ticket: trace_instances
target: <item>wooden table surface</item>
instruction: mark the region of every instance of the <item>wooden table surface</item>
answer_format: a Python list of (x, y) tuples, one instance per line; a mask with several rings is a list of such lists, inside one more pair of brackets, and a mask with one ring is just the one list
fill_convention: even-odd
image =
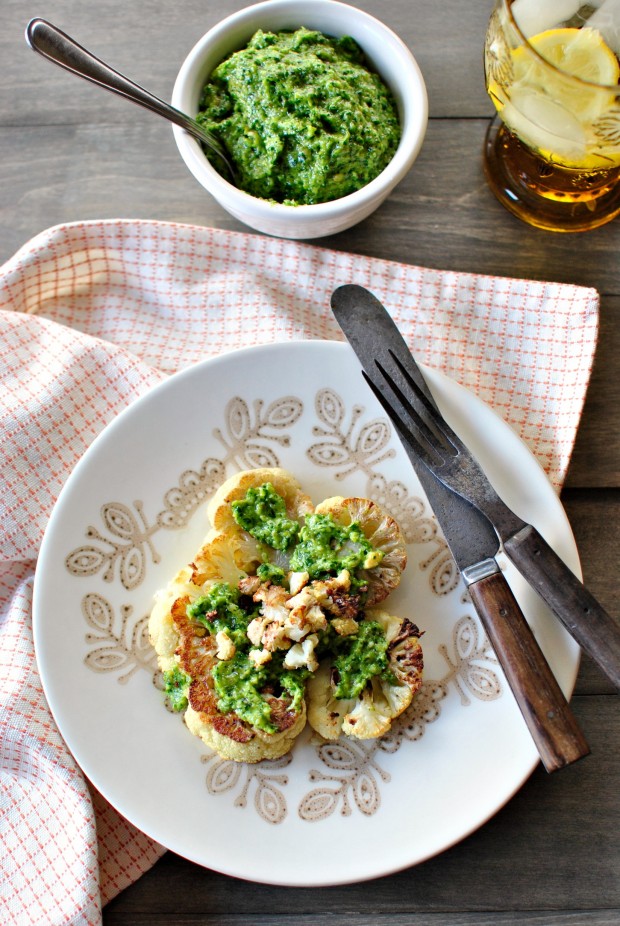
[[(441, 926), (617, 924), (620, 920), (620, 720), (618, 696), (592, 662), (583, 658), (572, 705), (592, 747), (591, 757), (550, 777), (539, 767), (512, 800), (478, 831), (441, 855), (409, 870), (368, 883), (323, 889), (291, 889), (245, 883), (201, 868), (170, 853), (104, 909), (105, 926), (200, 924), (264, 924), (369, 926), (373, 924)], [(404, 39), (420, 63), (429, 93), (430, 120), (425, 144), (413, 170), (375, 214), (354, 229), (319, 242), (326, 247), (437, 268), (584, 284), (599, 290), (601, 333), (592, 380), (563, 497), (580, 551), (586, 583), (611, 613), (619, 617), (618, 584), (620, 525), (620, 221), (586, 234), (556, 235), (529, 228), (503, 210), (485, 186), (480, 151), (492, 110), (483, 86), (482, 45), (492, 0), (425, 2), (421, 0), (360, 0), (358, 5), (381, 18)], [(176, 72), (193, 43), (222, 16), (248, 4), (242, 0), (179, 0), (175, 3), (110, 0), (40, 0), (34, 7), (17, 0), (3, 0), (0, 97), (0, 261), (47, 226), (74, 220), (117, 217), (169, 220), (246, 231), (203, 191), (181, 163), (167, 122), (53, 67), (29, 51), (22, 34), (31, 14), (48, 18), (109, 63), (168, 100)], [(380, 851), (380, 847), (360, 847), (360, 851)]]

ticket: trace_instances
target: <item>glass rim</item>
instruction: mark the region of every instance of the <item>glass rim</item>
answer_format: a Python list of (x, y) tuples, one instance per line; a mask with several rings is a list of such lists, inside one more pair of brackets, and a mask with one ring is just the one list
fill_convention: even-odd
[[(532, 45), (527, 37), (522, 31), (513, 15), (512, 10), (513, 0), (501, 0), (501, 4), (507, 14), (510, 24), (513, 28), (527, 49), (536, 59), (556, 73), (566, 79), (584, 87), (593, 88), (614, 92), (620, 95), (620, 82), (613, 84), (600, 83), (582, 78), (562, 69), (546, 58)], [(613, 49), (609, 50), (618, 58)]]

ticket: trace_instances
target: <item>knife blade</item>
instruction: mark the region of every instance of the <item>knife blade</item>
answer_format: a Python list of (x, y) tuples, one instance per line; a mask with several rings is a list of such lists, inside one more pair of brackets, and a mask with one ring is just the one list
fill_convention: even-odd
[[(500, 499), (477, 462), (463, 444), (460, 472), (442, 472), (442, 467), (433, 467), (433, 475), (487, 516), (494, 527), (504, 552), (579, 644), (598, 665), (616, 687), (620, 689), (620, 624), (612, 618), (534, 527), (521, 519)], [(362, 287), (350, 287), (345, 298), (355, 309), (348, 310), (353, 319), (358, 312), (370, 330), (374, 330), (382, 346), (382, 356), (389, 358), (388, 344), (393, 348), (394, 355), (414, 381), (429, 396), (423, 376), (389, 313), (374, 296)], [(401, 419), (406, 422), (407, 414), (401, 407)], [(344, 291), (337, 299), (342, 302), (345, 297)]]
[[(418, 457), (414, 444), (405, 438), (401, 429), (399, 436), (440, 525), (452, 554), (468, 588), (469, 593), (547, 771), (557, 770), (588, 754), (589, 748), (564, 696), (495, 558), (499, 548), (498, 536), (491, 522), (474, 506), (437, 479)], [(360, 286), (341, 286), (332, 294), (332, 311), (372, 384), (377, 380), (377, 362), (389, 363), (389, 349), (397, 352), (404, 362), (412, 362), (411, 354), (388, 313), (373, 295)], [(408, 368), (429, 400), (435, 402), (420, 370)]]

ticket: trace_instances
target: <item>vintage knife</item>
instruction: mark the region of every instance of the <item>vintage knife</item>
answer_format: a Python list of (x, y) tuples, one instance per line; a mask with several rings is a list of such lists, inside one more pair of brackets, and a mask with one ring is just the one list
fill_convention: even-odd
[[(462, 461), (459, 473), (440, 466), (432, 467), (433, 475), (487, 516), (494, 527), (504, 552), (543, 599), (581, 646), (597, 663), (616, 687), (620, 688), (620, 624), (610, 616), (541, 536), (535, 528), (521, 519), (503, 503), (470, 453), (463, 447)], [(371, 360), (372, 349), (366, 353), (373, 375), (377, 373), (376, 361), (382, 358), (394, 366), (394, 360), (419, 387), (426, 396), (432, 399), (420, 370), (388, 312), (374, 296), (362, 287), (351, 286), (338, 289), (333, 297), (342, 308), (338, 311), (341, 321), (353, 326), (349, 333), (353, 335), (358, 325), (358, 342), (363, 331), (372, 331), (375, 344), (380, 352)], [(399, 407), (390, 414), (397, 425), (407, 425), (408, 412), (402, 403), (389, 401)], [(379, 388), (385, 394), (386, 387), (383, 381)], [(349, 308), (345, 313), (345, 302)]]
[[(476, 507), (439, 481), (421, 461), (413, 444), (407, 440), (400, 427), (400, 437), (439, 522), (483, 624), (547, 771), (554, 771), (588, 754), (589, 748), (561, 690), (495, 559), (499, 549), (498, 535), (490, 522)], [(338, 288), (332, 295), (332, 310), (371, 383), (375, 382), (379, 391), (386, 392), (378, 371), (377, 363), (393, 367), (390, 350), (406, 363), (429, 400), (435, 404), (420, 371), (412, 368), (413, 358), (388, 313), (373, 295), (361, 287), (351, 285)]]

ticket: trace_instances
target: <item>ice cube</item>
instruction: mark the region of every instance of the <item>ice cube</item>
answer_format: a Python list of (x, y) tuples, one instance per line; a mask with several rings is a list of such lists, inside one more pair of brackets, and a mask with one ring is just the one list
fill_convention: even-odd
[(539, 0), (514, 0), (511, 8), (513, 16), (523, 35), (528, 38), (555, 27), (566, 20), (570, 19), (578, 10), (582, 4), (579, 0), (548, 0), (544, 3)]
[(566, 109), (560, 104), (548, 97), (543, 90), (539, 92), (531, 88), (513, 88), (510, 100), (502, 111), (502, 119), (506, 124), (526, 145), (548, 156), (552, 154), (562, 161), (579, 162), (584, 159), (586, 150), (586, 137), (583, 125)]
[(593, 13), (588, 22), (588, 26), (597, 29), (601, 34), (607, 45), (614, 51), (616, 55), (620, 55), (620, 0), (603, 0), (603, 2), (597, 5), (598, 9)]

